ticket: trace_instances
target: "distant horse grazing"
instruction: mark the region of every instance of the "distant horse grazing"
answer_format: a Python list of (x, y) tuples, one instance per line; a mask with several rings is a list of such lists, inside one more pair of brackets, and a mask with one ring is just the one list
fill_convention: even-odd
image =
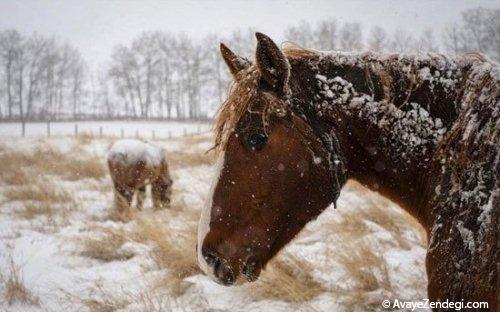
[(133, 196), (137, 192), (137, 209), (142, 209), (142, 204), (145, 197), (146, 184), (152, 184), (152, 194), (154, 206), (158, 208), (168, 207), (170, 203), (172, 181), (170, 177), (168, 166), (165, 156), (165, 150), (150, 143), (137, 140), (119, 140), (112, 145), (109, 151), (107, 160), (110, 173), (114, 185), (115, 193), (115, 203), (120, 213), (128, 217)]
[(226, 101), (219, 110), (216, 122), (216, 147), (220, 157), (218, 171), (209, 203), (203, 211), (198, 232), (198, 260), (201, 268), (219, 283), (230, 285), (243, 280), (255, 281), (266, 263), (310, 221), (335, 202), (347, 179), (354, 179), (396, 202), (420, 221), (427, 231), (429, 239), (427, 256), (428, 292), (431, 300), (488, 301), (490, 310), (496, 311), (499, 287), (498, 272), (499, 261), (500, 175), (500, 74), (498, 65), (490, 63), (481, 54), (453, 58), (438, 54), (415, 55), (362, 53), (320, 52), (291, 47), (280, 50), (270, 38), (258, 32), (255, 64), (237, 55), (221, 44), (222, 55), (234, 77), (234, 83)]

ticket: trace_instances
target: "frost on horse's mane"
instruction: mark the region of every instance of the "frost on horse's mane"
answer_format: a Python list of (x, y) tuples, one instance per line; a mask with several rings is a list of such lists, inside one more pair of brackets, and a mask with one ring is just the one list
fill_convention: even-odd
[[(321, 90), (319, 95), (317, 95), (317, 99), (325, 99), (319, 103), (317, 109), (324, 114), (329, 110), (333, 109), (332, 105), (343, 105), (344, 109), (347, 114), (358, 114), (360, 117), (365, 118), (373, 125), (383, 129), (392, 129), (391, 134), (398, 137), (392, 137), (399, 145), (408, 148), (407, 152), (411, 151), (415, 152), (416, 147), (429, 143), (436, 144), (446, 131), (440, 118), (432, 118), (426, 109), (425, 109), (417, 103), (411, 102), (407, 104), (406, 111), (385, 100), (381, 101), (375, 101), (372, 96), (365, 94), (360, 94), (354, 89), (352, 84), (344, 79), (338, 76), (328, 79), (325, 76), (317, 74), (316, 77)], [(425, 145), (421, 148), (425, 149)]]
[[(310, 66), (315, 73), (317, 91), (315, 95), (314, 110), (319, 117), (332, 115), (341, 106), (341, 111), (353, 119), (360, 119), (381, 132), (379, 149), (384, 153), (392, 153), (387, 157), (409, 163), (418, 161), (423, 168), (427, 168), (428, 163), (451, 129), (460, 133), (456, 148), (447, 149), (439, 158), (443, 175), (451, 175), (449, 188), (435, 187), (435, 197), (451, 201), (450, 210), (465, 204), (479, 210), (473, 217), (467, 216), (455, 221), (450, 231), (455, 231), (462, 239), (464, 248), (471, 254), (479, 252), (487, 227), (492, 221), (493, 207), (500, 196), (500, 188), (491, 185), (494, 173), (500, 166), (500, 152), (491, 160), (490, 170), (485, 170), (480, 160), (464, 164), (463, 170), (457, 172), (456, 165), (460, 160), (461, 147), (474, 146), (474, 150), (486, 151), (499, 148), (500, 110), (499, 93), (500, 67), (480, 55), (468, 55), (454, 58), (432, 53), (417, 55), (387, 55), (368, 53), (320, 52), (319, 62), (311, 62)], [(381, 79), (388, 75), (389, 82), (382, 83), (384, 97), (376, 101), (373, 94), (360, 92), (353, 83), (339, 73), (329, 75), (321, 70), (319, 64), (323, 63), (333, 64), (338, 68), (359, 68), (376, 75)], [(430, 114), (428, 103), (418, 103), (410, 97), (413, 87), (423, 87), (432, 95), (440, 90), (452, 95), (451, 108), (463, 121), (452, 120), (451, 128), (447, 128), (444, 120)], [(392, 87), (393, 71), (409, 82), (408, 96), (396, 106), (393, 101)], [(440, 243), (434, 237), (444, 230), (440, 211), (436, 211), (437, 219), (430, 234), (430, 251)], [(475, 224), (479, 224), (479, 230), (472, 230)]]

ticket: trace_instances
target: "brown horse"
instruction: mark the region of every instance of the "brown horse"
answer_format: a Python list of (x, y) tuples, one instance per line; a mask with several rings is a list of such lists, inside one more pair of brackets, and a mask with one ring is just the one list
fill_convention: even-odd
[(220, 156), (217, 175), (209, 202), (202, 214), (198, 234), (198, 260), (201, 268), (219, 283), (230, 285), (242, 280), (255, 281), (268, 261), (310, 221), (335, 202), (346, 179), (353, 179), (393, 200), (416, 218), (425, 227), (429, 238), (427, 259), (428, 293), (431, 300), (488, 301), (491, 310), (496, 310), (498, 294), (500, 187), (500, 137), (499, 68), (479, 54), (453, 58), (437, 54), (418, 55), (327, 52), (320, 52), (291, 47), (280, 50), (272, 40), (258, 32), (255, 63), (238, 56), (221, 44), (221, 53), (235, 79), (227, 99), (220, 109), (216, 121), (216, 148)]
[(137, 209), (142, 209), (142, 204), (145, 197), (146, 185), (151, 183), (153, 202), (154, 206), (158, 208), (168, 207), (170, 203), (172, 180), (170, 176), (164, 150), (150, 143), (137, 140), (121, 140), (114, 143), (109, 150), (107, 160), (110, 173), (114, 185), (115, 195), (115, 204), (119, 212), (124, 218), (128, 218), (130, 214), (130, 210), (134, 193), (137, 193), (136, 202)]

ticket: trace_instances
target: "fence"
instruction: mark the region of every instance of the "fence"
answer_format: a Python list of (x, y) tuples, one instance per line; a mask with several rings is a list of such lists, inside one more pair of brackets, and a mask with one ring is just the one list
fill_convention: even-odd
[[(150, 139), (164, 138), (183, 137), (201, 134), (210, 132), (210, 125), (202, 123), (166, 122), (122, 122), (114, 123), (92, 122), (47, 122), (25, 123), (0, 123), (0, 135), (19, 136), (25, 137), (33, 135), (50, 137), (54, 135), (62, 135), (78, 137), (80, 135), (88, 135), (101, 138), (103, 137), (138, 138), (152, 138)], [(27, 128), (31, 128), (30, 134), (28, 134)]]

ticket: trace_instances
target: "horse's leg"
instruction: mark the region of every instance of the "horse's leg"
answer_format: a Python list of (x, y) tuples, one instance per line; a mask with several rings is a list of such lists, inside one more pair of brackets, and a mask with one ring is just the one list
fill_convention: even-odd
[(142, 210), (143, 203), (146, 195), (146, 185), (143, 186), (137, 189), (137, 205), (136, 205), (138, 210)]
[(130, 187), (115, 184), (115, 206), (119, 213), (121, 218), (129, 219), (130, 217), (130, 209), (134, 192), (134, 189)]
[(161, 208), (168, 208), (170, 205), (171, 191), (172, 181), (169, 175), (164, 175), (158, 177), (152, 184), (152, 192), (153, 202), (156, 209)]

